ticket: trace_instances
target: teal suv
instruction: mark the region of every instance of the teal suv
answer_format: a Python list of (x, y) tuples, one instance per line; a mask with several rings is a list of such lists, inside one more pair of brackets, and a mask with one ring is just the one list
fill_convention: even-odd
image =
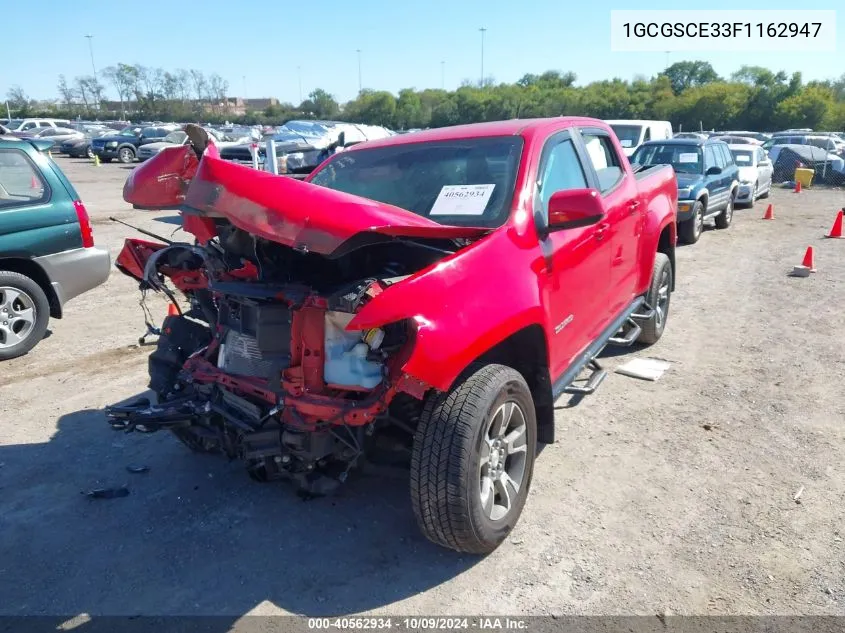
[(709, 139), (701, 140), (683, 138), (648, 142), (642, 144), (631, 158), (631, 164), (645, 167), (656, 165), (671, 165), (675, 170), (678, 189), (678, 205), (677, 212), (679, 240), (690, 245), (697, 242), (702, 233), (705, 220), (713, 218), (717, 229), (729, 228), (733, 216), (735, 199), (739, 188), (739, 170), (726, 143)]
[(90, 221), (85, 207), (76, 191), (58, 166), (49, 156), (50, 141), (20, 139), (0, 134), (0, 361), (26, 354), (43, 338), (50, 318), (61, 318), (65, 304), (75, 297), (105, 282), (110, 272), (109, 252), (95, 246)]

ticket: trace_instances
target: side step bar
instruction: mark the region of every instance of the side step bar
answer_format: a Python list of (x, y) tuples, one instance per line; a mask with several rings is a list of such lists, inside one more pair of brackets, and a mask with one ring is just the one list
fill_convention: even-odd
[[(645, 304), (644, 297), (638, 297), (605, 329), (603, 333), (580, 354), (573, 363), (552, 385), (552, 395), (554, 401), (565, 393), (577, 395), (589, 395), (594, 393), (607, 376), (606, 370), (601, 367), (597, 360), (598, 356), (624, 326), (634, 319), (647, 319), (653, 314), (653, 310)], [(572, 384), (583, 370), (588, 366), (593, 370), (584, 385), (576, 385)], [(630, 345), (639, 335), (639, 325), (634, 323), (638, 333), (632, 338)], [(644, 313), (637, 311), (645, 307)]]
[(638, 322), (650, 319), (654, 316), (655, 310), (647, 306), (644, 302), (642, 307), (646, 307), (646, 311), (642, 313), (632, 313), (620, 330), (622, 334), (609, 338), (608, 344), (624, 347), (628, 347), (634, 344), (642, 332), (642, 330)]
[(577, 395), (589, 395), (595, 392), (607, 376), (607, 372), (594, 357), (589, 364), (593, 371), (592, 372), (584, 385), (575, 385), (571, 384), (564, 388), (563, 393)]

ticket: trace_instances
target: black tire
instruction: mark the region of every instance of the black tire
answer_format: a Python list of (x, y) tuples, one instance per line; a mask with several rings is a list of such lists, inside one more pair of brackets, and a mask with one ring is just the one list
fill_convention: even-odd
[(759, 183), (755, 183), (754, 188), (752, 191), (750, 199), (746, 206), (750, 209), (754, 207), (758, 196), (757, 193), (759, 187)]
[(649, 320), (639, 323), (642, 330), (637, 342), (647, 345), (655, 344), (661, 337), (664, 332), (669, 313), (673, 275), (671, 263), (666, 254), (658, 252), (655, 257), (651, 281), (646, 297), (646, 303), (655, 310), (655, 314)]
[(760, 199), (765, 199), (769, 198), (771, 187), (771, 183), (770, 181), (769, 189), (766, 190), (766, 192), (760, 195)]
[(91, 147), (89, 147), (86, 151), (86, 157), (93, 160), (93, 159), (95, 155)]
[(136, 156), (135, 150), (130, 147), (126, 146), (119, 149), (118, 152), (118, 158), (119, 162), (126, 164), (134, 163)]
[[(0, 271), (0, 326), (16, 324), (17, 328), (16, 334), (20, 336), (23, 330), (21, 321), (8, 318), (12, 308), (24, 308), (29, 304), (34, 313), (34, 318), (23, 336), (22, 340), (17, 343), (6, 346), (6, 333), (0, 330), (0, 361), (12, 359), (26, 354), (42, 340), (46, 331), (50, 314), (49, 301), (43, 289), (32, 279), (16, 272)], [(13, 307), (5, 303), (6, 293), (1, 289), (5, 287), (13, 289), (23, 294), (24, 299), (16, 299)]]
[(699, 239), (703, 230), (703, 226), (704, 204), (699, 200), (695, 204), (693, 208), (693, 216), (689, 219), (679, 224), (678, 230), (681, 241), (687, 244), (695, 244)]
[[(411, 498), (413, 510), (422, 532), (434, 543), (462, 552), (483, 554), (491, 552), (506, 539), (520, 517), (530, 486), (537, 443), (536, 416), (530, 391), (522, 375), (510, 367), (489, 364), (471, 366), (467, 371), (466, 377), (447, 393), (435, 392), (426, 399), (415, 435), (411, 463)], [(501, 457), (501, 447), (489, 444), (488, 435), (500, 411), (512, 410), (518, 424), (524, 423), (524, 448)], [(508, 480), (492, 480), (498, 467), (511, 474), (509, 469), (522, 466), (518, 491), (508, 486)], [(486, 513), (505, 506), (495, 504), (502, 497), (500, 489), (508, 490), (505, 514), (496, 518)], [(486, 511), (482, 501), (484, 480), (490, 480), (487, 497), (491, 503)], [(502, 433), (511, 428), (513, 418), (509, 418)], [(488, 461), (483, 465), (482, 455), (486, 452)], [(511, 409), (508, 404), (516, 404), (517, 408)]]
[(727, 229), (731, 224), (734, 211), (734, 201), (736, 194), (735, 190), (730, 193), (728, 202), (724, 210), (720, 214), (715, 217), (715, 225), (717, 229)]

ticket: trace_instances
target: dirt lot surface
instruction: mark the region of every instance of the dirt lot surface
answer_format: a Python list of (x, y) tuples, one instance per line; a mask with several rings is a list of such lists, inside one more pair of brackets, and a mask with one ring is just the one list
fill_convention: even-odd
[[(354, 478), (333, 498), (302, 502), (288, 484), (254, 484), (238, 463), (190, 453), (168, 435), (126, 435), (109, 430), (100, 408), (145, 388), (147, 348), (132, 347), (143, 330), (136, 285), (115, 271), (105, 285), (69, 303), (64, 320), (51, 322), (51, 335), (28, 356), (2, 364), (0, 373), (0, 610), (4, 614), (218, 614), (236, 617), (247, 613), (542, 614), (845, 614), (845, 350), (841, 341), (845, 314), (845, 240), (822, 240), (845, 199), (845, 190), (805, 190), (800, 196), (778, 188), (772, 195), (777, 220), (761, 221), (765, 200), (752, 210), (739, 210), (729, 231), (707, 230), (697, 245), (678, 248), (678, 285), (666, 334), (654, 349), (605, 352), (605, 364), (612, 368), (635, 356), (654, 356), (673, 364), (655, 384), (612, 374), (597, 394), (572, 407), (566, 396), (557, 403), (557, 443), (546, 447), (538, 458), (531, 495), (516, 531), (500, 549), (486, 558), (459, 555), (430, 545), (418, 532), (411, 513), (407, 481)], [(98, 243), (116, 255), (123, 239), (135, 232), (107, 221), (112, 214), (168, 236), (175, 228), (175, 214), (134, 211), (120, 197), (127, 169), (117, 163), (95, 167), (84, 160), (57, 158), (89, 207)], [(812, 243), (818, 272), (805, 280), (786, 277)], [(80, 491), (126, 484), (131, 496), (112, 500), (89, 500)], [(149, 465), (147, 474), (129, 474), (127, 464)], [(166, 304), (156, 297), (151, 304), (159, 320)]]

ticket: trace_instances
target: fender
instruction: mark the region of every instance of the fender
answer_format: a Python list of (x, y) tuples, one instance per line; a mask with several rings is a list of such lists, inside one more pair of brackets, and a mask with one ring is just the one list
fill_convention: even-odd
[[(410, 318), (416, 325), (414, 348), (401, 370), (406, 374), (441, 391), (447, 391), (464, 369), (479, 356), (517, 331), (532, 324), (541, 324), (547, 332), (547, 319), (542, 306), (538, 281), (531, 276), (526, 277), (526, 272), (540, 270), (543, 264), (532, 261), (536, 258), (536, 244), (534, 250), (510, 228), (503, 227), (459, 252), (384, 290), (362, 308), (348, 325), (349, 330), (367, 329)], [(502, 253), (509, 253), (507, 258), (500, 257)]]
[(640, 238), (639, 257), (638, 266), (639, 270), (636, 294), (642, 294), (648, 290), (650, 284), (655, 255), (659, 250), (664, 251), (665, 247), (661, 249), (660, 237), (666, 227), (670, 227), (670, 231), (667, 256), (668, 254), (674, 271), (675, 264), (674, 257), (674, 251), (677, 240), (677, 226), (675, 220), (675, 203), (673, 197), (662, 187), (657, 194), (648, 201), (648, 212), (645, 217), (642, 234)]

